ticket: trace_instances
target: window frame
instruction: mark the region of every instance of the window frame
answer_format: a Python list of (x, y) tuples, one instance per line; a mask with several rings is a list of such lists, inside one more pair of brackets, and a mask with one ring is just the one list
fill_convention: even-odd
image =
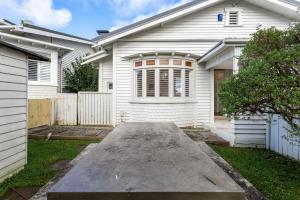
[[(149, 56), (147, 57), (139, 58), (131, 60), (132, 72), (132, 102), (146, 102), (151, 103), (164, 102), (169, 103), (194, 101), (194, 81), (196, 61), (195, 59), (189, 57), (175, 56)], [(147, 74), (146, 76), (147, 70), (151, 70), (152, 68), (155, 72), (155, 76), (154, 80), (155, 84), (154, 89), (155, 87), (154, 96), (152, 97), (147, 97)], [(160, 70), (168, 70), (168, 96), (161, 96), (160, 87)], [(181, 96), (174, 96), (174, 69), (181, 69)], [(137, 85), (137, 75), (136, 71), (140, 70), (142, 71), (142, 96), (138, 97), (137, 92), (138, 94)], [(186, 71), (189, 71), (190, 76), (189, 85), (189, 96), (186, 96), (186, 90), (185, 92), (186, 85), (185, 81)], [(169, 65), (160, 65), (160, 60), (164, 59), (169, 59)], [(146, 65), (147, 60), (155, 60), (155, 65)], [(174, 60), (182, 60), (182, 65), (174, 65)], [(142, 61), (142, 66), (135, 67), (135, 62), (140, 62), (138, 61)], [(187, 62), (191, 62), (193, 66), (185, 66)]]
[[(53, 80), (52, 67), (51, 62), (41, 61), (33, 59), (28, 59), (27, 64), (27, 68), (28, 84), (31, 85), (52, 85)], [(37, 80), (29, 80), (29, 63), (30, 61), (37, 62)], [(45, 81), (41, 80), (41, 67), (46, 64), (49, 65), (48, 74), (49, 72), (49, 80)]]

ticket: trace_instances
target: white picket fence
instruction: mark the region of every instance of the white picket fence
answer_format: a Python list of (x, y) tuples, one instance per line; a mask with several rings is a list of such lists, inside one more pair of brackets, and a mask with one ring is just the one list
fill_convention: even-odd
[(56, 121), (58, 125), (112, 125), (112, 98), (111, 93), (86, 92), (79, 92), (78, 94), (62, 93), (58, 95), (56, 106), (56, 117), (57, 115)]
[(273, 115), (271, 120), (270, 127), (269, 135), (267, 138), (267, 147), (272, 150), (278, 153), (283, 155), (297, 160), (300, 161), (300, 137), (294, 136), (292, 135), (290, 131), (290, 127), (286, 121), (279, 115)]

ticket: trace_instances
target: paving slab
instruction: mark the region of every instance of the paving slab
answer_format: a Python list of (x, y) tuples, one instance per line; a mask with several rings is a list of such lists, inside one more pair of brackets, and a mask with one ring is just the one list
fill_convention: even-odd
[(245, 199), (244, 191), (219, 167), (181, 130), (174, 123), (125, 123), (116, 128), (99, 144), (76, 165), (57, 183), (47, 193), (48, 200), (78, 200), (87, 199), (92, 200), (96, 199), (105, 200), (180, 200), (240, 200)]

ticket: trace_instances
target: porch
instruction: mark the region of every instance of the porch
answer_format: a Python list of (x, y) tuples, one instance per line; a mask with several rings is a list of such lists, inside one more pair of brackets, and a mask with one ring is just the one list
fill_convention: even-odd
[(222, 115), (222, 109), (218, 95), (221, 83), (232, 74), (238, 73), (239, 69), (238, 62), (244, 47), (248, 40), (247, 38), (226, 38), (209, 51), (199, 60), (199, 64), (205, 67), (205, 69), (211, 71), (211, 86), (212, 84), (211, 96), (213, 104), (211, 107), (211, 124), (210, 128), (212, 132), (229, 142), (231, 146), (248, 147), (264, 147), (266, 139), (266, 120), (260, 117), (248, 119), (229, 119)]

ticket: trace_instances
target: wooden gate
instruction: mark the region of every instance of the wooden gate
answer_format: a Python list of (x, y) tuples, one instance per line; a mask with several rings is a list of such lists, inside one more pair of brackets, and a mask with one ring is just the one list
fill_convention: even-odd
[(56, 112), (56, 117), (57, 115), (56, 121), (58, 125), (77, 125), (77, 94), (63, 93), (59, 93), (57, 99), (57, 104), (56, 102), (57, 107)]
[(78, 124), (83, 125), (111, 125), (112, 123), (112, 94), (110, 93), (87, 92), (86, 92), (79, 92), (78, 95)]

